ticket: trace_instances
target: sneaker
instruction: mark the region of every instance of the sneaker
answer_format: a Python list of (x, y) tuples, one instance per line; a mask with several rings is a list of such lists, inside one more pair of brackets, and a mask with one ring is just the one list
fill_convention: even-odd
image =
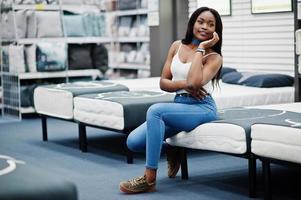
[(168, 173), (168, 177), (171, 178), (175, 178), (180, 168), (181, 161), (180, 160), (179, 154), (179, 150), (175, 148), (169, 147), (166, 150), (167, 161)]
[(120, 182), (120, 190), (125, 193), (132, 194), (136, 193), (151, 192), (155, 191), (155, 182), (149, 183), (147, 182), (145, 174), (144, 176), (139, 177), (126, 181)]

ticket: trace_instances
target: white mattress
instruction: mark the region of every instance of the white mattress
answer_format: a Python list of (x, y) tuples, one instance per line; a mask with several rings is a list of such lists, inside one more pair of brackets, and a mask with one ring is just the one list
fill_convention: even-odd
[[(209, 150), (237, 154), (241, 154), (246, 153), (247, 149), (246, 142), (246, 135), (245, 131), (241, 126), (233, 124), (225, 123), (206, 123), (199, 126), (192, 131), (188, 133), (183, 131), (176, 135), (166, 140), (170, 145), (177, 146), (185, 147), (194, 149)], [(296, 110), (295, 106), (299, 106), (301, 110), (301, 104), (298, 105), (290, 103), (291, 104), (282, 104), (272, 105), (256, 106), (248, 107), (246, 108), (268, 109), (285, 110), (292, 111)]]
[(137, 91), (141, 90), (154, 91), (162, 91), (160, 88), (159, 81), (160, 83), (160, 77), (151, 77), (149, 78), (128, 79), (112, 80), (107, 80), (110, 82), (116, 83), (124, 85), (128, 87), (130, 91)]
[[(234, 107), (245, 106), (250, 106), (272, 104), (294, 102), (294, 87), (285, 87), (269, 88), (265, 88), (249, 87), (240, 85), (228, 84), (221, 81), (219, 83), (219, 87), (215, 87), (212, 93), (217, 105), (218, 109), (222, 109)], [(118, 83), (122, 84), (126, 86), (131, 90), (142, 90), (157, 91), (161, 91), (159, 84), (160, 77), (151, 77), (153, 78), (130, 79), (116, 80), (112, 80), (112, 82)]]
[(108, 83), (104, 84), (98, 81), (93, 81), (91, 82), (77, 82), (69, 84), (64, 84), (66, 83), (61, 84), (41, 86), (37, 87), (34, 92), (34, 103), (37, 114), (38, 113), (50, 116), (66, 119), (73, 119), (73, 102), (74, 94), (78, 93), (81, 94), (85, 94), (100, 91), (105, 91), (109, 90), (113, 88), (126, 88), (115, 83)]
[(116, 130), (122, 130), (134, 128), (141, 124), (145, 121), (146, 113), (149, 106), (155, 103), (160, 102), (172, 102), (174, 97), (175, 96), (168, 93), (153, 91), (123, 91), (121, 92), (112, 92), (97, 94), (86, 95), (78, 96), (74, 98), (74, 119), (77, 121), (92, 125), (97, 126), (104, 128), (108, 128)]
[[(301, 163), (301, 128), (300, 130), (301, 122), (301, 117), (299, 122), (294, 122), (291, 121), (292, 127), (280, 126), (264, 124), (256, 124), (251, 127), (251, 135), (252, 141), (251, 146), (252, 152), (260, 156), (262, 156), (276, 159), (298, 163)], [(270, 109), (283, 110), (301, 113), (301, 103), (293, 103), (289, 104), (284, 104), (265, 106), (255, 107), (258, 108), (263, 108)], [(294, 128), (294, 126), (298, 126), (300, 128)]]
[(234, 107), (247, 106), (264, 105), (268, 104), (287, 103), (294, 101), (294, 87), (287, 87), (265, 88), (250, 87), (244, 86), (224, 83), (220, 81), (219, 84), (221, 88), (215, 87), (212, 95), (216, 102), (218, 109), (222, 109)]

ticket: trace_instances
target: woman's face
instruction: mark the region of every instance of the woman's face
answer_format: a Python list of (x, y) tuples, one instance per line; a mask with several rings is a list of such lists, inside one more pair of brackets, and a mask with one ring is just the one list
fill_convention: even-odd
[(193, 31), (194, 37), (202, 41), (210, 39), (213, 37), (213, 33), (215, 32), (216, 22), (214, 15), (209, 11), (203, 11), (198, 17), (194, 25)]

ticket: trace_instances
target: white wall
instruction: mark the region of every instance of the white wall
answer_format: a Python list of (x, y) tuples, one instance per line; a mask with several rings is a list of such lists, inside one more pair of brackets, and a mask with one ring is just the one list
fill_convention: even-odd
[[(262, 14), (251, 14), (251, 0), (232, 0), (232, 16), (222, 16), (224, 28), (223, 43), (224, 66), (229, 66), (241, 69), (272, 70), (281, 71), (294, 71), (294, 19), (293, 12)], [(189, 0), (189, 16), (197, 7), (197, 0)]]

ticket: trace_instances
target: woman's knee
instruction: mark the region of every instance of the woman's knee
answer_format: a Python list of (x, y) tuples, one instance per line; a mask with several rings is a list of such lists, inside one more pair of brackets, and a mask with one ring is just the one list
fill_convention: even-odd
[(162, 106), (164, 106), (160, 103), (156, 103), (158, 104), (154, 104), (148, 108), (146, 117), (149, 118), (149, 117), (158, 115), (159, 116), (162, 109)]
[(143, 142), (136, 139), (137, 138), (132, 137), (129, 135), (126, 142), (127, 144), (128, 149), (134, 152), (144, 152), (145, 150), (145, 144), (141, 143)]
[(138, 127), (129, 134), (127, 138), (127, 146), (131, 151), (138, 152), (144, 152), (146, 147), (146, 134), (147, 130), (146, 127), (146, 123), (144, 123)]

